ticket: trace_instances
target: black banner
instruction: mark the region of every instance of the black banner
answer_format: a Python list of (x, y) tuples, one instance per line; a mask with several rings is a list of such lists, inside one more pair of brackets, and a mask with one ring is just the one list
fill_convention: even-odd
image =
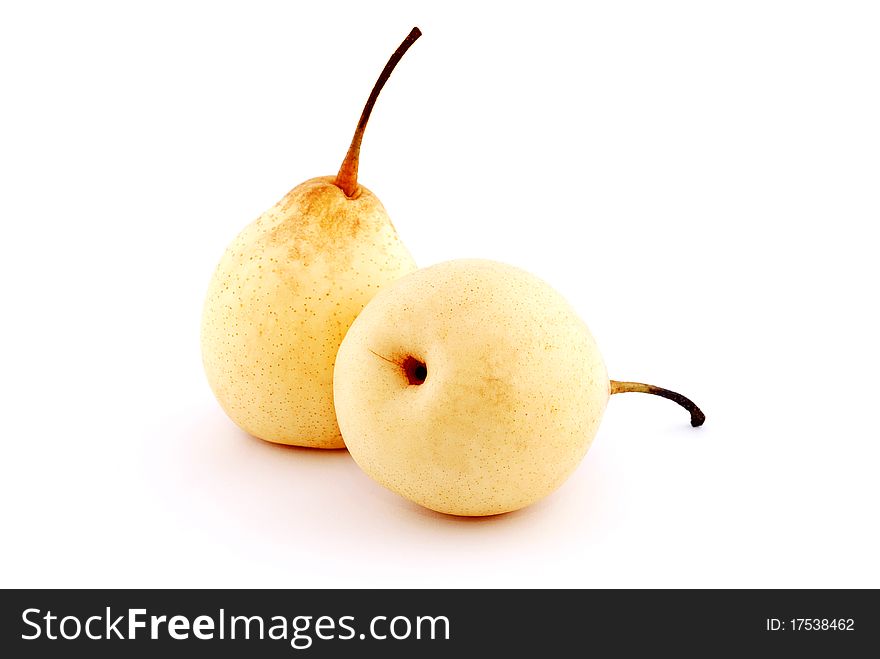
[(483, 650), (520, 656), (559, 654), (568, 649), (579, 655), (612, 649), (615, 655), (650, 649), (662, 654), (708, 656), (735, 651), (765, 651), (842, 657), (875, 654), (880, 646), (880, 607), (877, 590), (529, 590), (504, 591), (410, 590), (8, 590), (0, 592), (0, 655), (8, 657), (68, 656), (74, 652), (91, 657), (149, 656), (192, 657), (194, 652), (275, 657), (316, 657), (379, 653), (383, 656), (449, 656), (453, 653)]

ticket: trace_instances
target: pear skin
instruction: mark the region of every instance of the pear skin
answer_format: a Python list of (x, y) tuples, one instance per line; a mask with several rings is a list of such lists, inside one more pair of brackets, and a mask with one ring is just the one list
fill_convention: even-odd
[(294, 188), (272, 208), (244, 229), (226, 250), (210, 282), (202, 316), (201, 335), (202, 358), (208, 381), (223, 410), (241, 429), (265, 441), (316, 448), (344, 448), (333, 406), (333, 370), (338, 347), (355, 317), (380, 289), (417, 268), (377, 196), (356, 181), (361, 140), (376, 97), (399, 59), (420, 34), (416, 27), (389, 60), (366, 105), (339, 174), (311, 179)]
[(365, 473), (383, 486), (431, 510), (462, 516), (485, 516), (513, 511), (534, 503), (557, 489), (576, 468), (593, 441), (611, 395), (636, 391), (672, 399), (691, 413), (691, 425), (698, 426), (706, 420), (701, 410), (684, 396), (649, 384), (609, 380), (605, 365), (591, 332), (563, 296), (540, 279), (518, 268), (488, 260), (463, 259), (433, 265), (405, 276), (378, 294), (356, 319), (340, 346), (336, 361), (334, 387), (338, 421), (352, 457)]
[(490, 261), (464, 259), (434, 265), (409, 274), (376, 296), (356, 319), (340, 347), (336, 365), (335, 389), (337, 416), (350, 453), (361, 469), (382, 485), (423, 506), (439, 512), (467, 516), (495, 515), (527, 506), (558, 488), (581, 461), (596, 433), (610, 393), (606, 368), (590, 331), (559, 293), (537, 278), (517, 268)]
[(319, 177), (300, 184), (243, 231), (226, 251), (209, 286), (202, 322), (202, 348), (205, 371), (213, 391), (227, 415), (246, 432), (272, 442), (320, 448), (344, 448), (336, 421), (332, 400), (332, 376), (337, 349), (352, 322), (369, 300), (385, 285), (415, 269), (415, 263), (399, 238), (379, 199), (362, 185), (357, 199), (349, 199), (333, 182), (333, 177)]

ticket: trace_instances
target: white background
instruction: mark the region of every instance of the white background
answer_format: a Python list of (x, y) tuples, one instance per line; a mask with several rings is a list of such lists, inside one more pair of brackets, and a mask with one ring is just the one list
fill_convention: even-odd
[[(4, 3), (0, 13), (0, 236), (2, 414), (0, 586), (285, 586), (880, 587), (877, 262), (880, 191), (880, 16), (874, 2), (673, 2), (543, 3), (529, 5), (474, 3)], [(360, 180), (378, 194), (420, 265), (469, 255), (507, 261), (537, 274), (565, 293), (595, 333), (613, 378), (643, 380), (690, 394), (708, 413), (705, 427), (691, 430), (684, 411), (664, 400), (634, 395), (613, 398), (593, 447), (569, 481), (554, 495), (522, 512), (472, 521), (430, 513), (373, 484), (346, 454), (269, 446), (236, 430), (214, 401), (201, 370), (198, 335), (202, 300), (214, 266), (236, 233), (301, 180), (337, 171), (369, 89), (392, 51), (414, 24), (424, 31), (385, 87), (363, 143)]]

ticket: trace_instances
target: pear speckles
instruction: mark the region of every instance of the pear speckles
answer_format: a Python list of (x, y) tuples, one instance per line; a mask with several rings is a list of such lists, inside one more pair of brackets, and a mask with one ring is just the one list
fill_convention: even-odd
[[(376, 197), (361, 186), (362, 194), (355, 199), (347, 199), (340, 189), (333, 184), (333, 177), (319, 177), (305, 182), (293, 190), (275, 207), (273, 219), (266, 223), (272, 227), (266, 237), (266, 244), (285, 247), (285, 262), (310, 262), (316, 258), (330, 258), (345, 259), (349, 252), (336, 248), (352, 240), (373, 240), (376, 232), (384, 228), (383, 223), (372, 222), (368, 220), (381, 205)], [(394, 249), (396, 240), (382, 242), (380, 246), (385, 249)], [(385, 225), (390, 224), (385, 213)]]
[(376, 98), (396, 64), (421, 33), (415, 27), (386, 64), (367, 101), (338, 175), (311, 179), (294, 188), (277, 203), (243, 230), (224, 254), (210, 284), (203, 311), (201, 335), (203, 361), (208, 380), (220, 404), (233, 421), (249, 433), (272, 442), (320, 448), (344, 447), (334, 413), (332, 378), (337, 349), (353, 320), (372, 296), (384, 286), (416, 268), (380, 201), (357, 181), (361, 141)]
[(604, 362), (588, 329), (564, 298), (544, 282), (519, 268), (488, 260), (462, 259), (432, 266), (409, 274), (379, 293), (358, 316), (339, 347), (334, 374), (334, 394), (339, 425), (351, 454), (360, 467), (378, 483), (433, 511), (477, 517), (521, 509), (556, 490), (579, 464), (592, 442), (611, 394), (630, 392), (651, 393), (674, 401), (691, 412), (691, 425), (700, 426), (706, 418), (692, 401), (672, 391), (636, 382), (609, 381)]
[[(416, 267), (411, 257), (400, 241), (378, 199), (365, 188), (358, 200), (348, 200), (332, 182), (332, 177), (321, 177), (302, 184), (286, 195), (283, 212), (280, 205), (244, 229), (225, 254), (209, 287), (202, 323), (203, 359), (209, 382), (224, 410), (241, 428), (260, 438), (279, 443), (336, 449), (344, 445), (337, 426), (332, 399), (332, 372), (338, 346), (354, 318), (377, 290)], [(322, 197), (328, 199), (329, 221), (319, 208)], [(346, 231), (341, 228), (348, 221), (358, 224), (358, 231)], [(303, 197), (309, 199), (308, 213), (296, 201)], [(340, 229), (331, 236), (324, 235), (328, 225)]]
[[(582, 459), (596, 432), (609, 396), (606, 369), (590, 332), (567, 302), (547, 284), (520, 269), (489, 261), (456, 260), (414, 272), (379, 293), (354, 322), (338, 352), (334, 385), (338, 421), (352, 456), (365, 472), (387, 487), (433, 510), (460, 515), (486, 515), (511, 511), (530, 504), (558, 487)], [(383, 357), (418, 355), (428, 370), (422, 384), (416, 387)]]

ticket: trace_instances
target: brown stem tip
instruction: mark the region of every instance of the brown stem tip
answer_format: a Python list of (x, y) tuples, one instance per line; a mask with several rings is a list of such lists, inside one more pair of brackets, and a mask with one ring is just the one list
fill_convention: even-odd
[(376, 82), (364, 107), (348, 151), (336, 177), (335, 184), (350, 198), (357, 196), (358, 186), (357, 180), (360, 148), (367, 123), (378, 96), (397, 64), (409, 48), (422, 34), (418, 27), (414, 27), (390, 58)]
[(623, 382), (611, 380), (611, 394), (634, 392), (651, 394), (663, 397), (675, 402), (690, 412), (691, 416), (691, 426), (696, 427), (701, 426), (705, 420), (705, 416), (698, 406), (689, 399), (682, 395), (675, 392), (652, 385), (633, 382)]

